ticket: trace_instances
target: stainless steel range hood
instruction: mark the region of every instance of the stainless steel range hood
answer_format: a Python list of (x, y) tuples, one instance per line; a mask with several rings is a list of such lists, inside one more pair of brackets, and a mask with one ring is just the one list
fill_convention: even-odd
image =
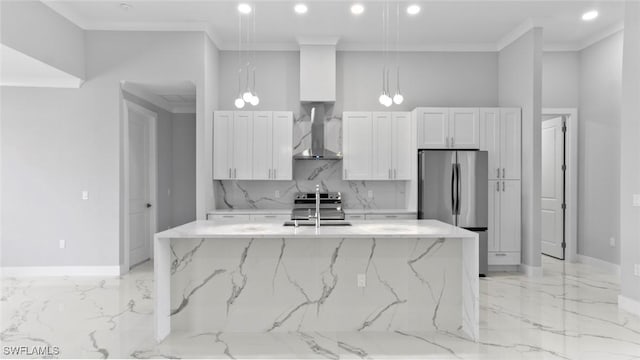
[(326, 115), (327, 107), (332, 107), (334, 104), (321, 102), (312, 102), (314, 103), (305, 104), (310, 107), (311, 137), (311, 147), (306, 149), (299, 153), (295, 154), (293, 158), (296, 160), (342, 160), (342, 154), (326, 149), (324, 140)]

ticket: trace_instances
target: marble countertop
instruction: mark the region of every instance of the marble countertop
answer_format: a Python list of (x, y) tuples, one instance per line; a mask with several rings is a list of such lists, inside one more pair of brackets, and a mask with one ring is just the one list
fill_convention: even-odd
[[(208, 211), (207, 214), (216, 215), (250, 215), (259, 214), (282, 215), (291, 215), (291, 209), (217, 209)], [(345, 214), (355, 214), (357, 215), (364, 214), (416, 214), (418, 211), (405, 209), (344, 209)]]
[(387, 220), (349, 221), (353, 226), (324, 226), (318, 229), (312, 226), (302, 226), (297, 228), (292, 226), (286, 227), (279, 223), (235, 223), (231, 224), (212, 221), (199, 220), (155, 234), (156, 239), (161, 238), (291, 238), (366, 238), (379, 237), (402, 238), (462, 238), (477, 239), (477, 234), (436, 220)]

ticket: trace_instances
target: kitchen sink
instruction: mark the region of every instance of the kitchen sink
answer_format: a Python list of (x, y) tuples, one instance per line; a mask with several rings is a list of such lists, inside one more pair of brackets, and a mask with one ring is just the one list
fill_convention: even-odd
[[(352, 224), (348, 222), (344, 221), (321, 221), (320, 224), (321, 227), (330, 226), (351, 226)], [(315, 226), (315, 222), (311, 221), (301, 220), (302, 221), (298, 221), (298, 226)], [(295, 226), (295, 225), (294, 221), (287, 221), (282, 225), (285, 226)]]

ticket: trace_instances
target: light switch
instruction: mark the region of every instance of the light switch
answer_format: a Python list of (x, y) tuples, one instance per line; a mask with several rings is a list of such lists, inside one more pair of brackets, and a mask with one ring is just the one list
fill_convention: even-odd
[(362, 274), (357, 274), (357, 284), (358, 288), (362, 288), (366, 287), (366, 274), (364, 274), (360, 273)]
[(636, 207), (640, 207), (640, 194), (633, 194), (633, 206)]
[(371, 199), (373, 198), (373, 190), (368, 190), (368, 198)]
[(59, 240), (59, 247), (60, 249), (64, 249), (66, 246), (66, 241), (64, 240)]
[(89, 192), (85, 190), (83, 191), (82, 192), (82, 200), (88, 200), (89, 198)]

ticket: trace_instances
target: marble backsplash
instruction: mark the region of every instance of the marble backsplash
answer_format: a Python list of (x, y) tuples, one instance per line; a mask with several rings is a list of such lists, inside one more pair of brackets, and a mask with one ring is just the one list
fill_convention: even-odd
[[(403, 209), (407, 208), (406, 193), (407, 181), (346, 181), (342, 179), (343, 162), (334, 160), (298, 160), (293, 162), (293, 181), (286, 181), (214, 180), (214, 189), (216, 196), (216, 209), (290, 209), (296, 192), (304, 192), (315, 191), (316, 184), (320, 185), (322, 191), (338, 191), (342, 193), (345, 209)], [(311, 141), (311, 128), (308, 105), (302, 105), (300, 114), (294, 115), (294, 127), (293, 134), (294, 154), (310, 147)], [(325, 124), (325, 147), (333, 151), (342, 152), (342, 116), (333, 116), (330, 105), (327, 109), (327, 116)]]

